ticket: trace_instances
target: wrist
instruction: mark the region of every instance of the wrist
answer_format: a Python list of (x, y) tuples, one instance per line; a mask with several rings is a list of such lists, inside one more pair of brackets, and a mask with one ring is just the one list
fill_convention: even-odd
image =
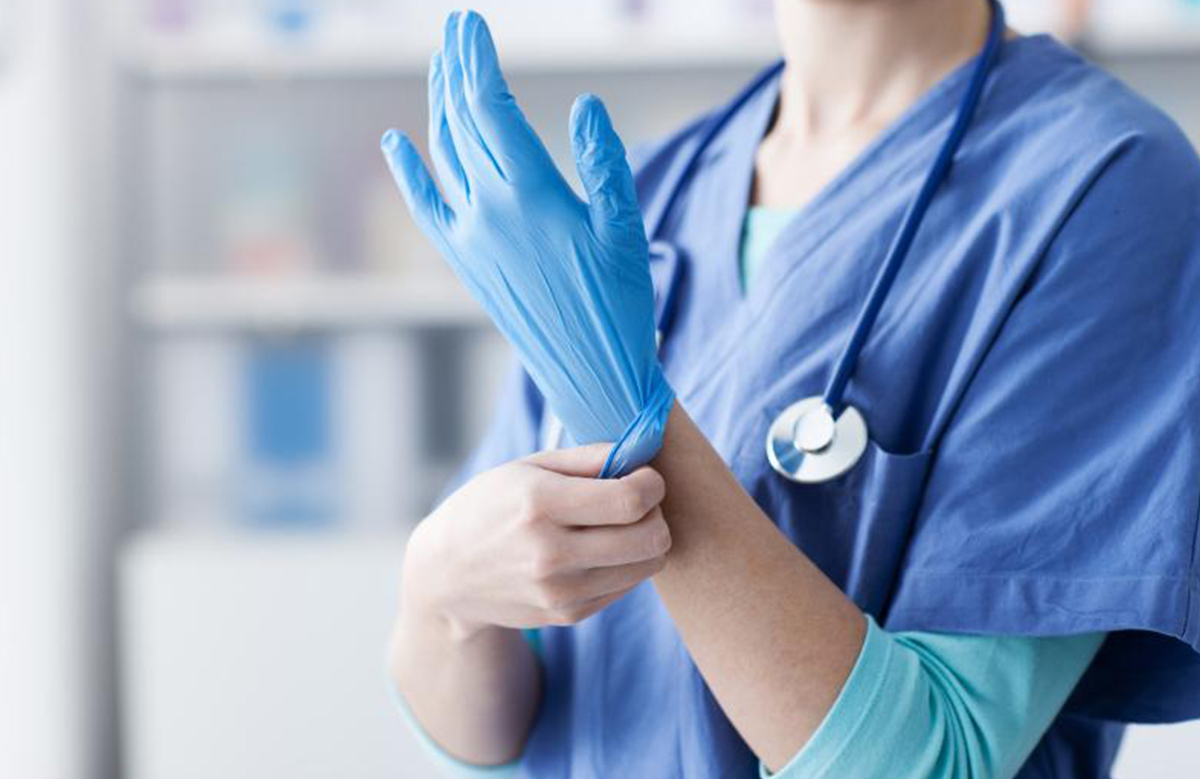
[(406, 547), (401, 588), (401, 619), (409, 630), (418, 630), (427, 635), (435, 635), (455, 643), (467, 641), (492, 626), (465, 618), (453, 607), (460, 600), (453, 591), (453, 584), (462, 579), (453, 573), (454, 561), (440, 537), (439, 524), (433, 516), (418, 525), (411, 534)]

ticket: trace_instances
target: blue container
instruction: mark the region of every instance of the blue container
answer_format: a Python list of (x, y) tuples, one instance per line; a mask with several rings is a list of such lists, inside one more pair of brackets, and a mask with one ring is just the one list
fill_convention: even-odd
[(333, 470), (333, 437), (331, 414), (331, 357), (325, 344), (299, 341), (257, 343), (250, 348), (245, 369), (244, 424), (247, 457), (244, 502), (246, 518), (255, 525), (283, 527), (309, 527), (333, 524), (337, 517), (336, 487)]

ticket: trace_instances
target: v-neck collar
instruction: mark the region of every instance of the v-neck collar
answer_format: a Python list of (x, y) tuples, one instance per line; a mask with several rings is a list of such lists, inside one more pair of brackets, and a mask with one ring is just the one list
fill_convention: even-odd
[[(768, 253), (772, 258), (779, 254), (780, 245), (795, 238), (796, 230), (807, 223), (866, 169), (873, 165), (884, 149), (905, 136), (933, 130), (936, 125), (953, 119), (955, 88), (966, 81), (978, 60), (973, 57), (945, 76), (882, 130), (845, 166), (819, 189), (813, 197), (795, 210), (794, 216), (777, 237)], [(723, 263), (736, 289), (741, 290), (737, 259), (746, 214), (750, 206), (755, 176), (755, 161), (758, 149), (771, 126), (779, 101), (783, 71), (764, 90), (760, 100), (748, 114), (726, 159), (739, 168), (738, 186), (727, 188), (728, 197), (736, 199), (724, 213), (733, 216), (722, 230), (721, 248), (728, 251), (724, 257), (734, 257), (736, 261)], [(761, 269), (759, 286), (768, 292), (772, 284), (772, 267), (780, 264), (767, 259)], [(754, 303), (754, 292), (748, 291), (742, 298), (743, 303)], [(941, 103), (951, 103), (949, 112), (936, 110)]]
[[(851, 187), (869, 173), (885, 181), (899, 175), (920, 175), (925, 157), (886, 159), (886, 152), (902, 140), (925, 135), (952, 121), (961, 90), (978, 60), (973, 56), (940, 80), (873, 139), (846, 167), (824, 185), (795, 215), (773, 242), (754, 285), (743, 293), (740, 275), (740, 251), (743, 228), (755, 175), (755, 156), (775, 113), (780, 93), (782, 72), (763, 87), (761, 94), (752, 99), (713, 140), (701, 161), (706, 173), (696, 178), (699, 185), (718, 188), (705, 199), (717, 207), (710, 226), (714, 239), (705, 248), (706, 260), (692, 270), (707, 279), (700, 282), (705, 308), (720, 311), (719, 335), (704, 352), (716, 360), (703, 359), (708, 368), (699, 374), (711, 376), (712, 367), (725, 363), (755, 319), (756, 313), (768, 307), (785, 286), (784, 282), (828, 236), (854, 218), (854, 203), (835, 207)], [(1028, 37), (1006, 42), (1004, 56)]]

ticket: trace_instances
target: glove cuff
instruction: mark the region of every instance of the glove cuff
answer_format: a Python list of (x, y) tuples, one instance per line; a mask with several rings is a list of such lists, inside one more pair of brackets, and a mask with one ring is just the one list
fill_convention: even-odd
[(651, 382), (648, 400), (638, 415), (629, 425), (613, 447), (598, 478), (619, 478), (646, 464), (655, 457), (661, 448), (667, 421), (675, 399), (675, 394), (660, 370), (655, 370)]

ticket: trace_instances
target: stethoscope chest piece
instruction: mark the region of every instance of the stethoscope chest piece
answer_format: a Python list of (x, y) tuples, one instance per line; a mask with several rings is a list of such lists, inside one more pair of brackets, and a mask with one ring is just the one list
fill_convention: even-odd
[(846, 406), (840, 416), (835, 419), (832, 410), (819, 395), (798, 401), (787, 408), (775, 419), (768, 432), (766, 444), (768, 458), (773, 469), (782, 476), (798, 483), (819, 483), (834, 479), (850, 470), (861, 458), (867, 446), (868, 436), (866, 423), (860, 412), (852, 406)]

